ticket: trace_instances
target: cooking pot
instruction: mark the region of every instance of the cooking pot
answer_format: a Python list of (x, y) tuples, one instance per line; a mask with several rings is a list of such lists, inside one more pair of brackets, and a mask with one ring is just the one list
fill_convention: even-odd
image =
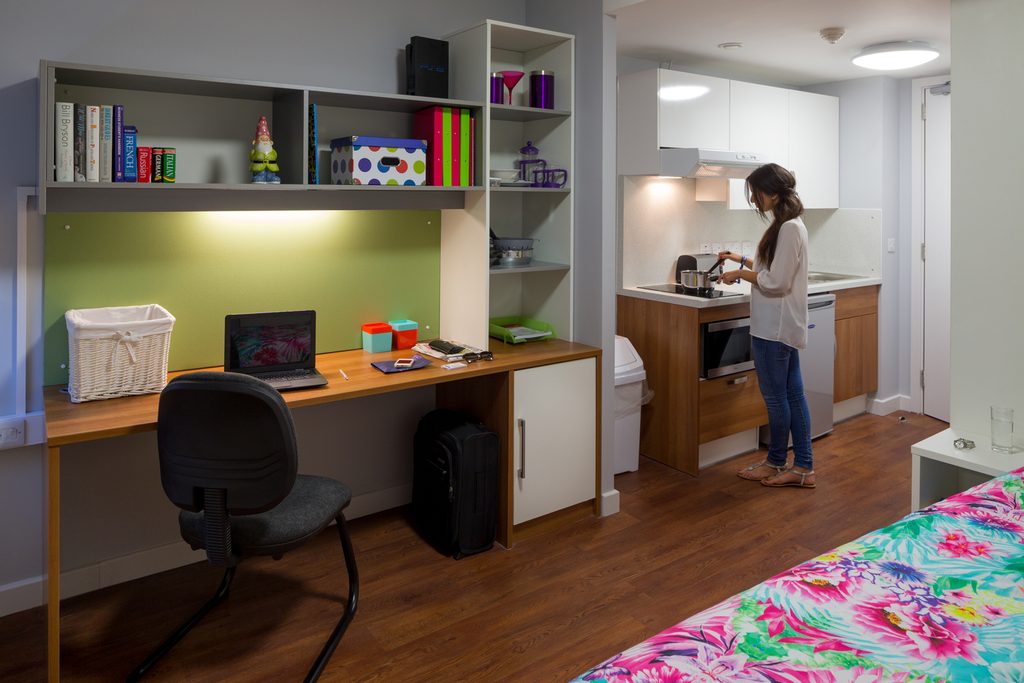
[(719, 279), (720, 275), (698, 270), (682, 270), (678, 272), (678, 283), (684, 287), (692, 289), (711, 289)]
[(491, 265), (518, 266), (528, 265), (532, 260), (534, 238), (504, 238), (492, 237), (491, 242)]

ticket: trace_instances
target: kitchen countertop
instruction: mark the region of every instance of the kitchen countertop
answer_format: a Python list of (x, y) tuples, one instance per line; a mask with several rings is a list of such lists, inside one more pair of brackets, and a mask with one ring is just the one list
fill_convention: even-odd
[[(634, 286), (623, 287), (619, 289), (618, 294), (634, 297), (688, 306), (698, 308), (725, 306), (750, 302), (750, 283), (741, 282), (733, 285), (719, 285), (718, 288), (723, 290), (741, 292), (741, 296), (730, 296), (711, 299), (695, 296), (679, 294), (665, 293), (649, 290), (640, 289)], [(813, 294), (881, 284), (881, 277), (865, 276), (819, 283), (810, 283), (808, 287), (808, 293)]]

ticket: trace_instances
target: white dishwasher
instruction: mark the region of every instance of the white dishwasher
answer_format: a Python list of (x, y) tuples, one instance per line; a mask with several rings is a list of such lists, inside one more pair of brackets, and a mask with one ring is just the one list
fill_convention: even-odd
[[(806, 348), (799, 352), (801, 372), (810, 415), (811, 439), (816, 438), (833, 431), (834, 366), (835, 360), (835, 295), (830, 293), (808, 295), (808, 331)], [(770, 439), (769, 427), (765, 425), (760, 428), (759, 436), (761, 444), (768, 444)], [(788, 445), (792, 446), (792, 435)]]

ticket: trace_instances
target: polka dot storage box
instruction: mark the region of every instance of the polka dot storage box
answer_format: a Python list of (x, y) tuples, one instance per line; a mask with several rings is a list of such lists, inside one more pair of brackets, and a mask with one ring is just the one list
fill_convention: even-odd
[(358, 136), (350, 136), (331, 140), (331, 183), (347, 185), (426, 185), (426, 156), (427, 144), (425, 140)]

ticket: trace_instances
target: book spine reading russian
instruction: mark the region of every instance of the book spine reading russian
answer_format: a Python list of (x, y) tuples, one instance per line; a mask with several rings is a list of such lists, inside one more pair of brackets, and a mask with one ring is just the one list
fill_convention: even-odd
[(136, 149), (137, 163), (137, 182), (142, 183), (150, 183), (151, 179), (152, 148), (144, 146), (138, 146)]
[(56, 102), (55, 107), (55, 126), (54, 149), (55, 178), (57, 182), (74, 182), (73, 137), (74, 104), (69, 102)]
[(99, 178), (100, 182), (112, 182), (113, 160), (112, 156), (113, 134), (113, 109), (111, 105), (100, 105), (100, 140), (99, 147), (100, 151), (99, 162)]
[(114, 104), (113, 109), (113, 182), (124, 182), (124, 109), (123, 105)]
[(86, 110), (86, 182), (99, 182), (100, 178), (99, 158), (100, 154), (99, 148), (100, 138), (100, 109), (98, 105), (87, 105)]
[(86, 139), (86, 106), (81, 104), (75, 103), (74, 108), (74, 177), (75, 182), (82, 182), (86, 181), (85, 171), (86, 173)]
[(137, 130), (135, 126), (131, 125), (123, 125), (124, 152), (124, 165), (123, 174), (124, 182), (137, 182), (137, 158), (136, 154)]

